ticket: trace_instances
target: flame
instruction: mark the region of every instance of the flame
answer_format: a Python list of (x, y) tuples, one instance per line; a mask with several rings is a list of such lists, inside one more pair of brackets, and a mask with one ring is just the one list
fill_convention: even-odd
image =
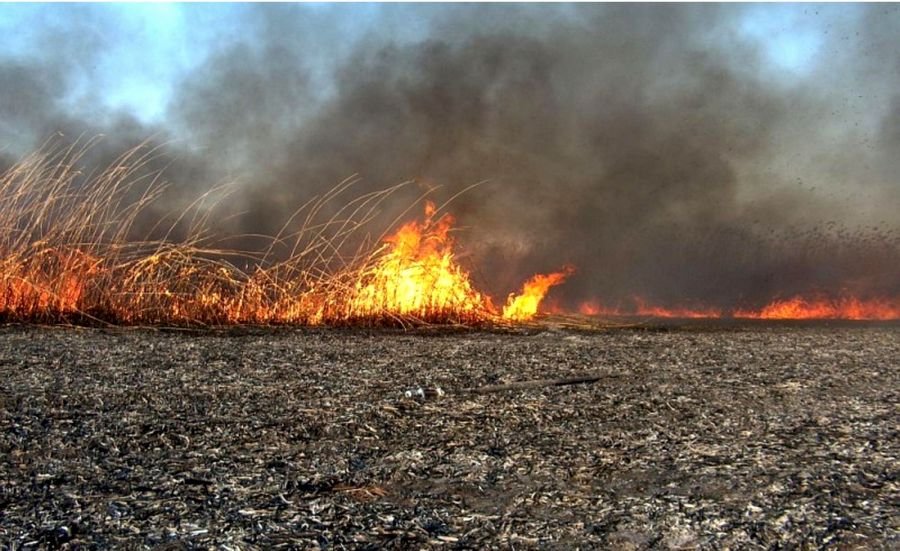
[[(91, 319), (130, 324), (290, 324), (305, 325), (392, 322), (460, 323), (526, 320), (535, 315), (548, 289), (565, 278), (560, 274), (537, 276), (525, 286), (521, 297), (512, 295), (505, 315), (495, 308), (491, 298), (476, 289), (468, 273), (457, 261), (452, 237), (453, 217), (439, 214), (433, 203), (426, 203), (424, 220), (407, 222), (375, 247), (360, 232), (375, 217), (378, 206), (400, 186), (359, 196), (340, 206), (331, 203), (353, 184), (349, 179), (298, 209), (271, 240), (267, 249), (258, 253), (207, 247), (218, 240), (205, 224), (215, 211), (203, 195), (176, 218), (171, 228), (153, 226), (166, 237), (134, 241), (129, 237), (148, 206), (160, 197), (164, 186), (140, 173), (153, 153), (139, 146), (124, 153), (105, 170), (86, 177), (77, 167), (95, 140), (47, 146), (0, 173), (0, 321), (74, 321)], [(182, 223), (186, 232), (179, 240), (171, 239)]]
[(846, 296), (832, 299), (824, 298), (809, 299), (798, 296), (783, 300), (776, 300), (768, 304), (759, 310), (738, 310), (733, 313), (734, 318), (783, 320), (792, 319), (800, 320), (811, 319), (883, 320), (891, 320), (900, 319), (900, 299), (877, 298), (864, 300), (851, 296)]
[(454, 218), (446, 213), (438, 217), (434, 204), (426, 203), (424, 220), (405, 223), (361, 262), (344, 271), (313, 280), (304, 272), (259, 268), (247, 276), (230, 266), (201, 260), (195, 251), (180, 246), (162, 247), (121, 264), (62, 244), (36, 253), (9, 255), (0, 262), (0, 313), (5, 319), (22, 320), (68, 319), (72, 315), (90, 313), (118, 323), (183, 324), (285, 323), (310, 325), (390, 321), (418, 321), (432, 323), (473, 323), (487, 321), (524, 321), (533, 317), (550, 287), (562, 282), (570, 271), (535, 276), (523, 286), (522, 295), (510, 295), (508, 306), (499, 314), (490, 297), (476, 290), (468, 272), (457, 263), (452, 235)]
[(574, 272), (574, 267), (564, 267), (563, 271), (546, 274), (538, 274), (525, 282), (519, 295), (511, 294), (508, 298), (507, 303), (504, 307), (502, 313), (503, 320), (520, 321), (531, 319), (535, 316), (542, 301), (550, 288), (561, 283)]
[[(458, 261), (452, 236), (454, 219), (426, 202), (424, 219), (407, 222), (374, 248), (350, 238), (352, 232), (374, 217), (374, 207), (392, 191), (367, 195), (345, 207), (353, 212), (346, 221), (340, 214), (323, 223), (316, 216), (344, 187), (305, 207), (307, 216), (302, 225), (272, 239), (272, 247), (288, 247), (287, 255), (257, 256), (236, 251), (202, 248), (207, 239), (202, 223), (183, 241), (128, 241), (126, 229), (135, 225), (137, 215), (158, 193), (150, 188), (135, 204), (127, 205), (129, 162), (140, 164), (139, 148), (127, 154), (106, 173), (84, 184), (73, 167), (81, 154), (67, 148), (61, 153), (37, 154), (0, 175), (0, 321), (75, 322), (85, 316), (122, 324), (291, 324), (308, 325), (402, 321), (437, 323), (517, 322), (531, 319), (540, 311), (563, 312), (557, 302), (544, 303), (548, 292), (575, 272), (573, 267), (532, 277), (497, 310), (491, 297), (479, 291)], [(846, 294), (838, 297), (802, 296), (775, 300), (759, 309), (724, 310), (692, 304), (685, 306), (657, 305), (635, 296), (624, 306), (607, 307), (598, 301), (583, 302), (578, 310), (585, 315), (640, 316), (667, 318), (821, 319), (900, 320), (900, 298), (862, 298)], [(208, 213), (193, 212), (191, 218), (203, 220)], [(286, 234), (296, 238), (293, 244), (287, 243)]]
[(665, 318), (689, 318), (693, 319), (712, 318), (718, 318), (722, 317), (722, 311), (719, 309), (702, 307), (698, 308), (684, 307), (668, 308), (651, 305), (639, 298), (635, 298), (637, 306), (636, 315)]
[(374, 267), (362, 271), (347, 306), (346, 319), (378, 319), (386, 317), (414, 318), (426, 321), (472, 322), (499, 319), (507, 321), (527, 321), (537, 314), (542, 301), (551, 287), (562, 283), (574, 269), (569, 266), (560, 272), (536, 275), (524, 284), (520, 294), (511, 294), (506, 305), (498, 316), (492, 298), (475, 289), (468, 272), (457, 263), (454, 252), (454, 242), (451, 236), (454, 218), (446, 213), (435, 219), (436, 211), (434, 203), (426, 202), (424, 222), (410, 221), (385, 240), (385, 247), (375, 255)]
[(0, 312), (10, 314), (15, 317), (39, 318), (57, 313), (67, 315), (78, 311), (85, 294), (89, 278), (97, 272), (98, 259), (77, 249), (72, 250), (66, 254), (52, 249), (35, 250), (27, 259), (7, 258), (0, 266)]
[(457, 264), (453, 250), (454, 243), (450, 233), (454, 221), (451, 215), (445, 214), (434, 220), (436, 210), (433, 203), (426, 202), (424, 222), (411, 221), (407, 223), (385, 240), (386, 246), (378, 256), (374, 268), (363, 271), (347, 306), (347, 318), (377, 318), (385, 316), (413, 317), (425, 320), (471, 321), (485, 317), (492, 310), (490, 299), (475, 290), (468, 273)]
[(642, 316), (665, 318), (719, 319), (724, 318), (774, 320), (804, 320), (821, 319), (864, 320), (886, 321), (900, 319), (900, 299), (879, 298), (871, 299), (862, 299), (852, 296), (844, 296), (836, 298), (805, 298), (801, 296), (796, 296), (789, 299), (775, 300), (757, 310), (749, 309), (737, 309), (729, 311), (711, 307), (666, 307), (653, 305), (639, 297), (633, 297), (634, 307), (630, 309), (603, 306), (598, 300), (582, 302), (578, 309), (579, 313), (590, 316)]
[(613, 307), (604, 306), (601, 302), (594, 300), (582, 302), (578, 309), (579, 313), (589, 316), (641, 316), (663, 318), (718, 318), (723, 316), (722, 310), (709, 307), (677, 307), (671, 308), (651, 304), (641, 297), (632, 297), (633, 307), (628, 310), (619, 306)]

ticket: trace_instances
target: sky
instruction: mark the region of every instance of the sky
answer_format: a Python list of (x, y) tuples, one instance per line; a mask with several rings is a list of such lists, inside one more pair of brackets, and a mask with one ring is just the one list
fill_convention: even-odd
[(851, 285), (891, 291), (900, 286), (900, 215), (900, 6), (893, 4), (564, 5), (332, 4), (0, 4), (0, 168), (54, 136), (105, 135), (94, 161), (108, 160), (142, 140), (160, 141), (168, 180), (184, 200), (223, 182), (237, 182), (229, 231), (272, 234), (297, 205), (355, 174), (364, 193), (407, 181), (415, 184), (385, 216), (390, 219), (420, 192), (440, 186), (444, 200), (478, 182), (486, 183), (453, 202), (468, 250), (497, 296), (523, 275), (571, 264), (581, 267), (566, 291), (571, 302), (598, 296), (740, 300), (806, 286), (831, 292)]
[[(217, 48), (242, 40), (242, 23), (253, 6), (244, 4), (225, 4), (130, 3), (126, 4), (7, 4), (0, 7), (0, 55), (24, 61), (44, 57), (47, 41), (54, 42), (54, 36), (64, 35), (63, 44), (77, 50), (89, 45), (91, 51), (79, 79), (63, 96), (73, 106), (84, 100), (99, 101), (107, 108), (126, 110), (144, 122), (161, 122), (179, 80), (206, 60)], [(748, 7), (733, 27), (724, 31), (759, 43), (764, 50), (770, 70), (787, 80), (808, 74), (827, 60), (823, 47), (823, 36), (836, 22), (857, 17), (861, 7), (856, 5), (756, 4)], [(337, 5), (314, 3), (297, 6), (295, 18), (324, 21), (340, 33), (342, 41), (350, 43), (369, 33), (377, 32), (382, 23), (378, 16), (395, 7), (373, 4)], [(426, 35), (427, 20), (415, 12), (403, 13), (401, 9), (391, 27), (392, 41), (411, 41)], [(326, 53), (309, 51), (310, 63), (322, 63), (322, 73), (327, 73), (330, 55), (340, 55), (341, 48), (329, 43)], [(90, 21), (71, 25), (73, 19)]]
[[(83, 101), (100, 101), (105, 108), (123, 110), (148, 123), (162, 121), (175, 88), (184, 76), (199, 66), (218, 49), (246, 40), (242, 28), (254, 6), (246, 4), (225, 4), (130, 3), (126, 4), (21, 4), (0, 6), (0, 51), (6, 57), (25, 61), (44, 57), (47, 42), (62, 36), (62, 46), (79, 50), (86, 48), (89, 52), (76, 83), (63, 95), (63, 99), (74, 106)], [(378, 5), (362, 5), (343, 7), (318, 4), (297, 5), (295, 17), (301, 20), (327, 20), (331, 32), (339, 32), (350, 42), (372, 29), (376, 22), (375, 15), (380, 9)], [(310, 51), (310, 62), (327, 64), (329, 60)]]

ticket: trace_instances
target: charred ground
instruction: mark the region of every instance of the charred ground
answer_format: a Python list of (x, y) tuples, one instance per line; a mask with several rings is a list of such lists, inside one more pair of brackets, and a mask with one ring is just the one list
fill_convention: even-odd
[[(770, 548), (796, 543), (888, 549), (900, 543), (900, 490), (897, 483), (900, 329), (897, 325), (783, 324), (704, 325), (587, 331), (553, 328), (509, 332), (463, 331), (432, 334), (352, 330), (207, 332), (119, 331), (11, 326), (0, 329), (0, 442), (0, 541), (10, 548), (80, 544), (89, 547), (170, 545), (189, 548), (220, 544), (230, 548), (313, 547), (551, 547), (712, 548), (726, 545)], [(461, 389), (514, 381), (578, 375), (595, 371), (609, 376), (591, 385), (552, 387), (478, 395)], [(405, 398), (404, 391), (420, 385), (445, 389), (447, 396), (421, 401)]]

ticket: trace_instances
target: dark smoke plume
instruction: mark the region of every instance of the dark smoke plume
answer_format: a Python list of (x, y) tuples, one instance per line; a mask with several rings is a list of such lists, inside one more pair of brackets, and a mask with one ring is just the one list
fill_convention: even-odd
[[(354, 173), (361, 177), (358, 193), (414, 180), (384, 208), (389, 221), (424, 190), (438, 185), (437, 200), (449, 198), (474, 183), (487, 182), (455, 199), (450, 209), (465, 229), (459, 235), (475, 277), (500, 298), (529, 274), (573, 263), (579, 271), (555, 294), (568, 308), (595, 297), (612, 304), (638, 296), (657, 303), (757, 306), (779, 296), (813, 292), (900, 296), (900, 94), (900, 12), (896, 6), (873, 6), (858, 20), (828, 26), (821, 50), (831, 61), (798, 78), (772, 66), (758, 43), (737, 35), (742, 7), (630, 5), (626, 6), (514, 6), (384, 7), (370, 31), (354, 42), (341, 35), (328, 14), (312, 18), (292, 6), (256, 6), (245, 20), (241, 39), (225, 42), (179, 83), (165, 122), (151, 129), (118, 112), (87, 120), (65, 110), (55, 95), (72, 75), (52, 53), (29, 66), (0, 62), (1, 139), (18, 144), (61, 130), (68, 135), (107, 133), (98, 162), (150, 136), (165, 143), (159, 164), (179, 192), (166, 208), (209, 186), (233, 179), (240, 185), (227, 206), (234, 214), (222, 231), (274, 234), (296, 206)], [(395, 39), (392, 31), (406, 24), (423, 29), (419, 37)]]

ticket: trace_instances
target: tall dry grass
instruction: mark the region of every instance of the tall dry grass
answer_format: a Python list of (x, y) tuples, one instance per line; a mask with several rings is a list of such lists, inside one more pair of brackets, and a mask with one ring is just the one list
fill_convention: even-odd
[[(400, 319), (390, 312), (368, 311), (363, 320), (350, 306), (354, 294), (385, 250), (381, 243), (390, 226), (373, 236), (368, 228), (383, 202), (404, 184), (347, 199), (356, 180), (348, 179), (327, 193), (299, 207), (261, 251), (240, 251), (215, 246), (222, 240), (210, 234), (208, 221), (217, 201), (228, 195), (219, 187), (202, 195), (164, 228), (154, 227), (147, 235), (163, 235), (154, 239), (135, 237), (137, 219), (167, 189), (159, 174), (147, 169), (158, 151), (145, 145), (131, 149), (99, 173), (83, 173), (79, 166), (96, 140), (81, 140), (69, 145), (48, 144), (24, 158), (0, 176), (0, 318), (6, 321), (65, 323), (163, 324), (168, 325), (381, 323), (387, 321), (475, 321), (455, 318), (453, 313), (436, 310), (410, 319)], [(175, 226), (188, 228), (176, 239)]]

